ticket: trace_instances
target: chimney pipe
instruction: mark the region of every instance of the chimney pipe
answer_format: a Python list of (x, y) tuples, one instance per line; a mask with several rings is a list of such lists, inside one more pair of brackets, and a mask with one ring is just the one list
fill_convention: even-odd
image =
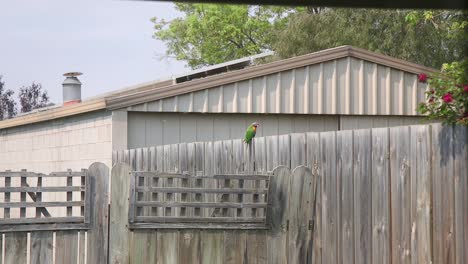
[(62, 84), (63, 88), (63, 105), (69, 105), (79, 103), (81, 102), (81, 83), (77, 77), (78, 76), (82, 75), (82, 73), (78, 72), (69, 72), (62, 75), (66, 77)]

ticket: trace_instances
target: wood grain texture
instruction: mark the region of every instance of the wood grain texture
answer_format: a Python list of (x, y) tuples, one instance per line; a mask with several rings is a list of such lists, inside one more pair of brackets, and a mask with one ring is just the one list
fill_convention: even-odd
[(205, 231), (200, 234), (201, 240), (201, 263), (223, 263), (224, 259), (224, 231), (220, 230), (213, 231)]
[(270, 233), (267, 242), (267, 249), (268, 263), (287, 263), (287, 207), (289, 203), (289, 199), (290, 171), (288, 167), (280, 166), (273, 171), (270, 182), (270, 191), (268, 197), (267, 219), (267, 223), (270, 227)]
[[(53, 264), (53, 232), (49, 231), (40, 231), (38, 232), (31, 232), (30, 240), (31, 238), (30, 247), (30, 264)], [(65, 245), (60, 245), (58, 246), (62, 247)]]
[(433, 189), (433, 235), (434, 263), (455, 263), (454, 229), (454, 189), (453, 144), (453, 127), (437, 124), (432, 124), (432, 161), (433, 167), (432, 171)]
[(109, 170), (107, 166), (101, 163), (93, 163), (89, 168), (88, 180), (91, 180), (91, 193), (92, 195), (91, 199), (90, 218), (91, 218), (89, 231), (87, 233), (87, 263), (107, 263), (108, 259), (108, 220), (109, 214), (108, 210), (109, 196)]
[(390, 249), (390, 180), (389, 176), (390, 169), (389, 154), (389, 133), (388, 128), (380, 128), (378, 129), (372, 129), (372, 136), (371, 140), (372, 144), (372, 246), (372, 263), (378, 263), (387, 264), (391, 262)]
[(431, 220), (431, 199), (432, 195), (431, 176), (431, 168), (433, 165), (430, 160), (431, 156), (431, 139), (429, 126), (412, 126), (411, 129), (411, 170), (412, 178), (411, 185), (412, 198), (411, 218), (412, 232), (411, 263), (429, 263), (433, 262), (432, 255), (432, 243)]
[(354, 185), (353, 164), (354, 160), (353, 151), (353, 131), (341, 131), (337, 133), (337, 157), (338, 161), (337, 176), (339, 178), (340, 186), (340, 209), (339, 236), (339, 241), (341, 250), (339, 257), (341, 262), (354, 263), (354, 202), (354, 191), (353, 189)]
[(325, 263), (338, 263), (338, 257), (339, 245), (338, 240), (338, 232), (337, 228), (339, 220), (338, 216), (338, 202), (340, 193), (338, 191), (336, 167), (337, 162), (336, 157), (336, 133), (333, 132), (320, 133), (321, 166), (322, 186), (322, 227), (323, 243), (327, 247), (323, 247), (322, 260)]
[(309, 256), (308, 263), (322, 263), (322, 244), (323, 246), (322, 233), (322, 192), (320, 168), (321, 157), (320, 152), (320, 140), (319, 133), (306, 133), (307, 147), (307, 166), (312, 169), (312, 173), (317, 180), (316, 197), (316, 203), (314, 208), (315, 210), (314, 214), (315, 214), (313, 225), (311, 245), (312, 249), (312, 256)]
[(75, 231), (60, 231), (56, 233), (56, 245), (60, 245), (55, 247), (55, 263), (68, 263), (73, 264), (77, 263), (78, 259), (78, 240), (79, 232)]
[(309, 246), (311, 239), (311, 231), (309, 227), (309, 223), (313, 216), (313, 205), (315, 196), (314, 189), (314, 181), (311, 170), (303, 165), (295, 168), (290, 179), (290, 188), (295, 191), (289, 192), (288, 218), (289, 222), (288, 235), (288, 263), (307, 263), (307, 257), (311, 254)]
[(454, 128), (454, 181), (455, 223), (455, 243), (456, 247), (455, 263), (459, 264), (464, 263), (468, 263), (468, 253), (466, 249), (468, 248), (468, 168), (467, 164), (468, 160), (468, 126), (458, 126)]
[(370, 130), (354, 130), (354, 143), (353, 150), (355, 159), (354, 166), (354, 224), (355, 240), (354, 244), (355, 250), (355, 263), (372, 263), (372, 207), (371, 160), (371, 144), (370, 140), (371, 134)]
[(130, 172), (130, 168), (127, 164), (119, 163), (112, 168), (111, 175), (111, 196), (109, 230), (109, 259), (110, 263), (129, 264), (130, 233), (128, 229), (129, 217), (128, 218), (130, 187), (130, 180), (133, 176)]
[(27, 232), (17, 232), (15, 233), (5, 233), (5, 238), (4, 245), (5, 243), (4, 260), (4, 264), (26, 264), (27, 260)]
[(132, 232), (130, 240), (131, 241), (127, 247), (130, 253), (126, 258), (122, 258), (116, 259), (112, 263), (133, 263), (137, 264), (150, 263), (157, 263), (158, 259), (158, 245), (157, 247), (158, 240), (157, 235), (158, 235), (157, 231), (153, 230), (146, 231), (140, 230)]
[(410, 143), (411, 143), (409, 127), (396, 127), (390, 129), (390, 155), (391, 177), (391, 192), (392, 194), (391, 203), (392, 226), (396, 227), (392, 229), (392, 263), (411, 263), (411, 257), (410, 253), (411, 249), (411, 192), (410, 185), (411, 181), (410, 168)]

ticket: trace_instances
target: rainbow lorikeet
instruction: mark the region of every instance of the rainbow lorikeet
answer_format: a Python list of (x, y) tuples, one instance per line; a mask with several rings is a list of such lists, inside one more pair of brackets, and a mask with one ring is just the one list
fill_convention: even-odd
[(259, 125), (259, 123), (255, 122), (248, 127), (245, 134), (244, 141), (245, 143), (250, 144), (253, 138), (255, 137), (257, 128)]

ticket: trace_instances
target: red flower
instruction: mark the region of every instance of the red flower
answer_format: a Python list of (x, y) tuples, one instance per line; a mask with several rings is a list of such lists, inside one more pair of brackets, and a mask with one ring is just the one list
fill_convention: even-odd
[(429, 103), (433, 103), (434, 101), (434, 97), (432, 97), (429, 99)]
[(435, 93), (435, 90), (433, 89), (431, 89), (430, 93), (433, 94)]
[(468, 85), (465, 85), (464, 88), (464, 92), (468, 92)]
[(426, 83), (428, 76), (426, 74), (422, 73), (421, 72), (418, 76), (418, 78), (419, 82)]
[(442, 97), (442, 98), (445, 103), (449, 103), (453, 101), (453, 99), (452, 94), (448, 93), (446, 94)]

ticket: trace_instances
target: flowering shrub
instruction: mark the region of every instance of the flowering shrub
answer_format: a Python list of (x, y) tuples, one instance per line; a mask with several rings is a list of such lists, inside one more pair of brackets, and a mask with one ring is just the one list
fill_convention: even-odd
[(422, 73), (418, 75), (419, 82), (428, 83), (429, 87), (428, 91), (426, 91), (426, 101), (418, 106), (418, 112), (427, 115), (428, 119), (435, 120), (433, 119), (442, 120), (444, 123), (468, 125), (468, 58), (460, 62), (455, 62), (443, 65), (441, 73), (426, 74)]

